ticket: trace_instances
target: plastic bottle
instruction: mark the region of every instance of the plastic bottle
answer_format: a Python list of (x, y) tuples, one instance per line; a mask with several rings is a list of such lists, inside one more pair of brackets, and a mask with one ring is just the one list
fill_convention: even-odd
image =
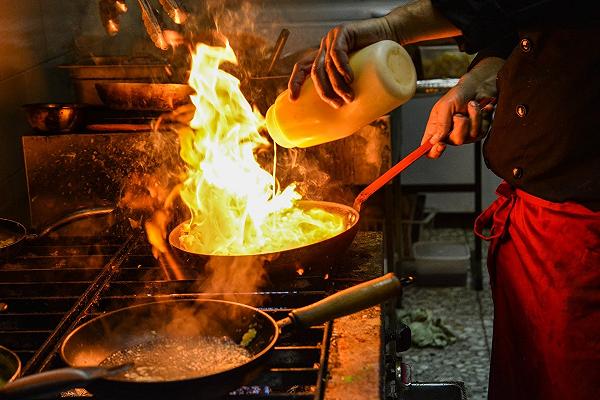
[(355, 97), (353, 101), (336, 109), (324, 102), (318, 95), (310, 78), (302, 86), (299, 97), (296, 101), (290, 101), (288, 90), (280, 94), (267, 112), (266, 118), (267, 128), (274, 141), (281, 146), (288, 148), (297, 147), (308, 147), (339, 139), (350, 135), (369, 123), (406, 102), (414, 95), (416, 87), (416, 71), (411, 59), (407, 52), (396, 42), (385, 40), (366, 47), (351, 55), (349, 61), (354, 77), (352, 85)]

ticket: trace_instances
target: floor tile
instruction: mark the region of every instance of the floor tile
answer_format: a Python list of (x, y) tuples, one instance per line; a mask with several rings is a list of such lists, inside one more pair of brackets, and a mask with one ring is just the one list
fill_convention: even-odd
[[(493, 317), (493, 308), (487, 275), (484, 262), (484, 290), (477, 292), (467, 287), (423, 287), (415, 286), (407, 289), (403, 296), (402, 306), (407, 309), (422, 308), (431, 310), (434, 318), (440, 318), (458, 337), (457, 342), (443, 349), (413, 347), (403, 354), (403, 361), (411, 365), (413, 373), (413, 381), (461, 381), (465, 383), (469, 399), (479, 400), (487, 398), (487, 392)], [(469, 231), (458, 229), (435, 229), (428, 232), (425, 240), (441, 240), (464, 241), (474, 246), (474, 238)]]

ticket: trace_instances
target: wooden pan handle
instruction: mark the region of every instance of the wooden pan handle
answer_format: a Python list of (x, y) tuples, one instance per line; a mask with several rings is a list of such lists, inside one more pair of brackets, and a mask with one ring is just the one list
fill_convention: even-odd
[(402, 285), (399, 279), (393, 273), (389, 273), (381, 277), (357, 285), (339, 292), (311, 305), (291, 311), (289, 317), (294, 324), (304, 327), (319, 325), (336, 318), (354, 313), (381, 303), (393, 297), (399, 296), (402, 291)]

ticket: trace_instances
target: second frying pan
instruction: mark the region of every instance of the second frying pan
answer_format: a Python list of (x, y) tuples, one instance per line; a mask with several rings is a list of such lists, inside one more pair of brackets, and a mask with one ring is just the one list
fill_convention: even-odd
[[(71, 388), (84, 386), (97, 397), (111, 399), (122, 398), (167, 399), (185, 398), (214, 399), (252, 381), (266, 368), (281, 331), (294, 328), (300, 329), (321, 324), (332, 319), (367, 308), (399, 295), (402, 290), (402, 282), (391, 273), (339, 292), (316, 303), (290, 312), (287, 317), (277, 321), (261, 310), (242, 304), (219, 300), (191, 299), (149, 303), (125, 308), (101, 315), (81, 325), (68, 335), (61, 347), (61, 358), (71, 367), (22, 378), (0, 390), (0, 397), (8, 399), (29, 399), (35, 396), (52, 394)], [(123, 369), (117, 365), (116, 371), (98, 367), (102, 362), (115, 353), (139, 344), (152, 346), (157, 338), (169, 340), (178, 337), (204, 338), (224, 336), (241, 345), (245, 336), (251, 329), (256, 333), (245, 346), (249, 353), (249, 360), (215, 373), (190, 375), (183, 377), (162, 376), (152, 373), (153, 379), (127, 378), (117, 373)], [(181, 362), (190, 362), (188, 354), (173, 348), (170, 354), (166, 354), (152, 365), (137, 365), (143, 368), (173, 368)]]
[(113, 212), (115, 208), (109, 207), (102, 207), (98, 208), (92, 208), (80, 210), (67, 215), (43, 229), (38, 233), (28, 233), (24, 225), (16, 221), (8, 219), (0, 218), (0, 260), (7, 260), (18, 254), (20, 250), (26, 241), (31, 240), (45, 236), (51, 232), (62, 226), (75, 221), (91, 217), (106, 215)]

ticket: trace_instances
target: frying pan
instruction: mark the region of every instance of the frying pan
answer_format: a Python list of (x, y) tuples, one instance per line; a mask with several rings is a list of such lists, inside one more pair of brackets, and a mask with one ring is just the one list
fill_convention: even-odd
[(111, 109), (128, 110), (143, 110), (170, 111), (182, 105), (190, 103), (190, 95), (195, 92), (188, 84), (161, 83), (125, 82), (100, 82), (95, 85), (98, 95), (104, 104)]
[(18, 222), (8, 219), (0, 218), (0, 260), (10, 259), (19, 252), (26, 241), (31, 240), (45, 236), (56, 229), (66, 224), (89, 217), (105, 215), (113, 212), (115, 208), (109, 207), (102, 207), (100, 208), (92, 208), (80, 210), (67, 215), (43, 229), (39, 234), (32, 233), (28, 234), (25, 226)]
[(19, 358), (16, 353), (0, 345), (0, 388), (6, 384), (6, 383), (14, 381), (20, 373), (21, 369), (21, 363)]
[[(125, 308), (101, 315), (79, 326), (66, 337), (61, 348), (61, 358), (71, 367), (29, 376), (19, 379), (0, 390), (0, 398), (23, 399), (41, 395), (50, 395), (71, 388), (84, 386), (98, 398), (146, 398), (153, 399), (176, 398), (195, 398), (208, 399), (217, 398), (251, 382), (266, 368), (281, 331), (293, 328), (307, 328), (376, 305), (401, 293), (403, 284), (393, 273), (383, 276), (337, 293), (311, 305), (291, 311), (286, 318), (277, 321), (261, 310), (242, 304), (221, 300), (191, 299), (149, 303)], [(238, 344), (251, 327), (256, 330), (256, 335), (246, 347), (251, 355), (250, 360), (236, 367), (214, 374), (167, 381), (136, 381), (118, 375), (127, 365), (114, 371), (97, 366), (114, 352), (147, 342), (152, 331), (152, 341), (157, 338), (172, 339), (178, 335), (186, 337), (226, 336)], [(175, 354), (175, 360), (185, 358), (184, 354)]]
[(236, 257), (254, 256), (264, 258), (269, 274), (275, 275), (296, 273), (290, 269), (290, 265), (306, 267), (317, 265), (329, 265), (333, 259), (343, 253), (351, 244), (357, 233), (359, 224), (361, 206), (370, 196), (419, 158), (428, 152), (433, 146), (427, 141), (403, 159), (369, 185), (356, 197), (352, 207), (337, 203), (322, 201), (298, 201), (298, 206), (306, 209), (319, 208), (344, 217), (346, 227), (344, 231), (330, 238), (303, 246), (286, 250), (276, 253), (271, 253), (240, 255), (211, 255), (191, 252), (183, 248), (180, 239), (189, 221), (184, 222), (175, 227), (169, 234), (169, 242), (176, 256), (186, 263), (198, 266), (206, 264), (209, 259), (232, 259)]

